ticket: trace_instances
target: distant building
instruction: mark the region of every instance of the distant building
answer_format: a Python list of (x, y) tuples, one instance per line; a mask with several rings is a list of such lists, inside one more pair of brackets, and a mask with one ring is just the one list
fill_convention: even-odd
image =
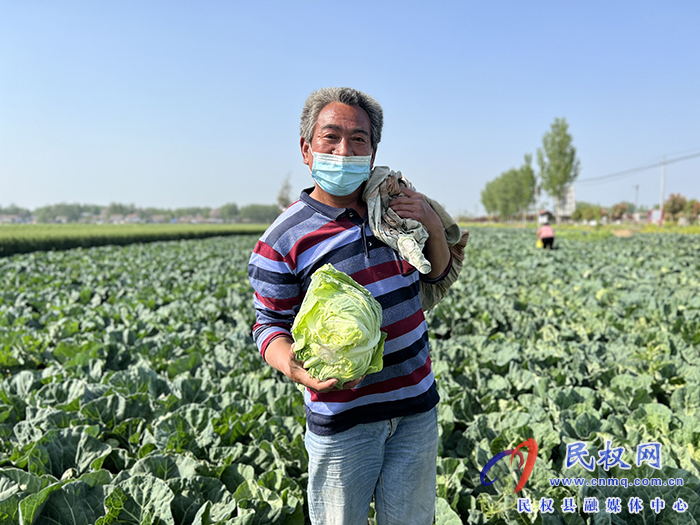
[(647, 222), (661, 224), (663, 215), (662, 210), (659, 209), (649, 210), (647, 217)]
[(575, 191), (573, 184), (568, 184), (565, 189), (563, 198), (561, 200), (555, 199), (555, 215), (564, 218), (571, 217), (576, 208)]
[(553, 222), (554, 218), (554, 216), (550, 211), (546, 210), (540, 210), (537, 215), (537, 221), (538, 225), (545, 224), (543, 223), (549, 222)]
[(123, 220), (124, 223), (139, 223), (143, 222), (139, 215), (137, 213), (133, 213), (133, 214), (126, 215)]
[(0, 223), (3, 224), (7, 224), (20, 223), (24, 222), (22, 218), (18, 215), (0, 215)]

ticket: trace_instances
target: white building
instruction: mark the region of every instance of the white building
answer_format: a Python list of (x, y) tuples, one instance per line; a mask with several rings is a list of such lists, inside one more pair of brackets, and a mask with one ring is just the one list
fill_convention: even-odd
[(563, 198), (561, 200), (555, 199), (555, 215), (559, 217), (571, 217), (576, 208), (575, 193), (575, 189), (573, 184), (569, 184), (565, 189)]

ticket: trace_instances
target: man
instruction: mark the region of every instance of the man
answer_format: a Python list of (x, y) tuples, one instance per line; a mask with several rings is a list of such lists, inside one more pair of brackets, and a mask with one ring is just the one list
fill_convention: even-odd
[[(408, 189), (390, 205), (399, 216), (419, 220), (430, 234), (424, 252), (432, 265), (432, 272), (423, 277), (391, 249), (373, 236), (367, 220), (367, 207), (361, 195), (373, 164), (381, 137), (383, 114), (378, 102), (366, 94), (350, 88), (327, 88), (311, 93), (302, 111), (300, 151), (315, 183), (270, 226), (256, 246), (249, 265), (249, 277), (254, 288), (257, 320), (252, 333), (265, 361), (297, 383), (304, 385), (307, 417), (306, 447), (309, 455), (308, 499), (310, 519), (316, 525), (366, 525), (371, 500), (374, 495), (378, 524), (426, 525), (433, 522), (438, 438), (436, 408), (439, 399), (429, 357), (427, 326), (420, 302), (419, 279), (438, 283), (450, 269), (451, 257), (441, 221), (422, 195)], [(384, 349), (384, 369), (338, 388), (336, 379), (320, 381), (311, 377), (294, 355), (290, 328), (315, 270), (327, 262), (351, 276), (370, 291), (383, 308), (382, 330), (388, 333)]]

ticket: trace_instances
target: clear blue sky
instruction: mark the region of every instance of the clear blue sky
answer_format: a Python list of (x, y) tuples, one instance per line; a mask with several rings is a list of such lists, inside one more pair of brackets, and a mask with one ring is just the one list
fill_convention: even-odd
[[(480, 194), (487, 181), (522, 163), (524, 153), (535, 153), (555, 117), (566, 117), (580, 159), (582, 180), (660, 161), (663, 156), (700, 152), (700, 2), (604, 1), (577, 2), (545, 1), (422, 2), (392, 1), (325, 2), (139, 1), (0, 1), (0, 206), (13, 203), (30, 208), (60, 202), (107, 204), (112, 201), (159, 207), (216, 206), (226, 203), (273, 203), (287, 173), (296, 194), (312, 181), (299, 153), (298, 119), (307, 94), (320, 87), (349, 85), (373, 95), (384, 107), (385, 127), (376, 162), (402, 171), (420, 190), (441, 202), (453, 213), (481, 211)], [(577, 186), (577, 199), (608, 205), (635, 198), (634, 184), (639, 184), (640, 205), (659, 202), (660, 167), (610, 183)], [(666, 192), (700, 198), (700, 157), (667, 166)]]

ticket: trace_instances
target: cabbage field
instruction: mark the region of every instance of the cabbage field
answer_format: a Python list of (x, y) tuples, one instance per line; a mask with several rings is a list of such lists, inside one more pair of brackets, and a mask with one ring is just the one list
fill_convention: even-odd
[[(245, 236), (34, 253), (0, 258), (0, 524), (307, 524), (305, 501), (304, 411), (300, 391), (261, 360), (250, 336), (254, 315), (246, 264), (257, 237)], [(535, 250), (532, 231), (478, 228), (472, 231), (462, 275), (444, 301), (428, 315), (434, 368), (440, 390), (437, 523), (660, 524), (700, 523), (700, 237), (650, 233), (626, 238), (559, 240), (557, 251)], [(539, 444), (536, 464), (522, 492), (512, 493), (520, 476), (505, 458), (487, 472), (492, 485), (481, 484), (480, 473), (490, 458), (530, 438)], [(661, 456), (637, 465), (638, 446), (653, 444)], [(623, 478), (647, 480), (647, 486), (599, 486)], [(566, 466), (577, 443), (590, 454)], [(590, 471), (582, 464), (599, 457)]]

